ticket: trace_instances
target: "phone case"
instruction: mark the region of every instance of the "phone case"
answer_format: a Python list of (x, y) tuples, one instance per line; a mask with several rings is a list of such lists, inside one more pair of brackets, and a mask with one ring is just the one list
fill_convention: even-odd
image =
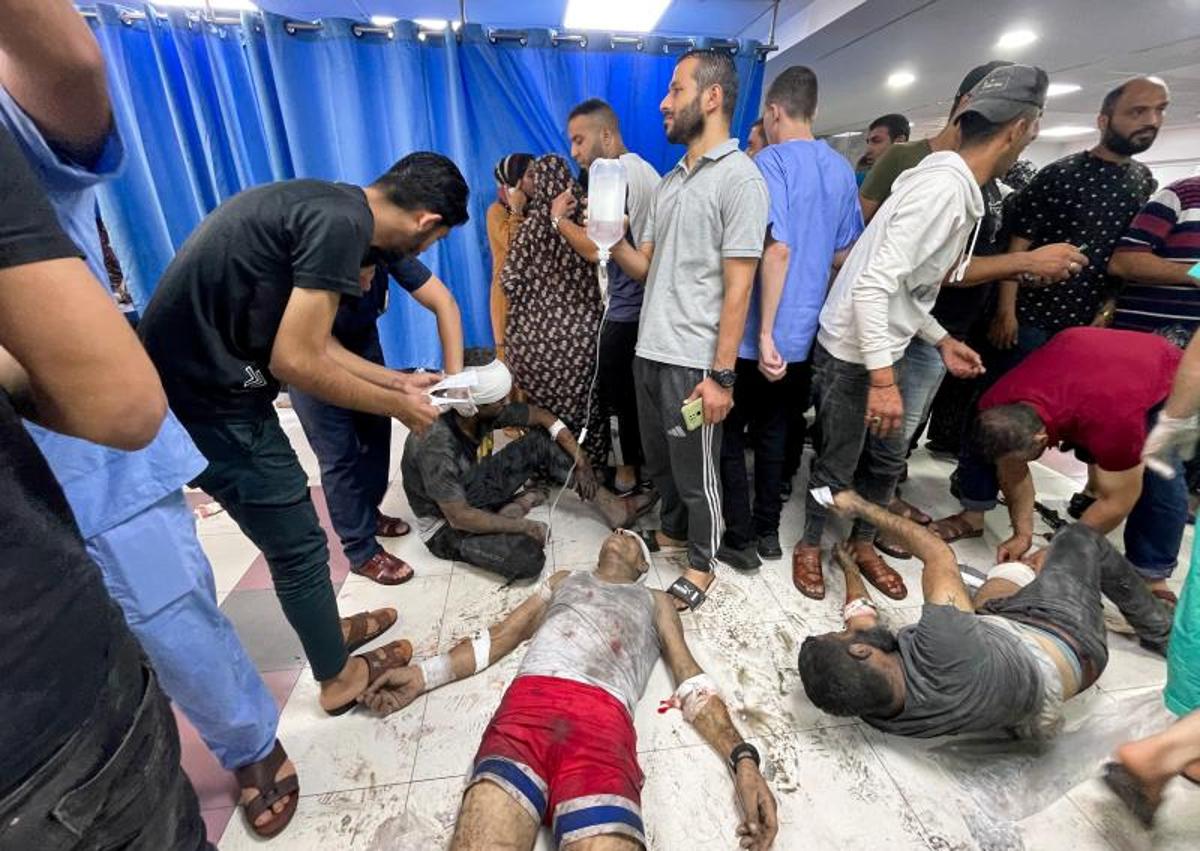
[(686, 427), (688, 431), (692, 431), (704, 424), (702, 399), (698, 398), (684, 404), (681, 409), (681, 413)]

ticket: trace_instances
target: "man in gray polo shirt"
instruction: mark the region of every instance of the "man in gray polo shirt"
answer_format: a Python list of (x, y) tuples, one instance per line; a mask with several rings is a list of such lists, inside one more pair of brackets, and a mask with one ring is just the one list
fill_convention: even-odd
[[(690, 568), (668, 589), (682, 607), (694, 609), (703, 602), (713, 582), (717, 561), (733, 555), (719, 552), (723, 532), (719, 470), (721, 424), (731, 408), (737, 351), (743, 332), (756, 267), (763, 248), (768, 206), (767, 190), (762, 175), (730, 135), (730, 123), (736, 102), (738, 77), (729, 53), (697, 49), (681, 56), (661, 106), (668, 141), (687, 145), (687, 155), (664, 177), (655, 194), (640, 248), (619, 244), (612, 255), (629, 276), (646, 281), (634, 370), (646, 470), (662, 497), (662, 529), (646, 538), (652, 551), (686, 550)], [(695, 399), (702, 405), (703, 423), (690, 430), (680, 409)]]

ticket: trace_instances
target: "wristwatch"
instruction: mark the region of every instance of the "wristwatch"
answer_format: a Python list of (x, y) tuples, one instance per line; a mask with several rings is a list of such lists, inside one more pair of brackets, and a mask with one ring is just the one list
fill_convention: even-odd
[(738, 763), (743, 759), (752, 759), (756, 767), (761, 767), (761, 762), (760, 755), (756, 748), (751, 744), (747, 742), (742, 742), (734, 747), (729, 756), (729, 764), (732, 771), (736, 772)]
[(559, 223), (563, 217), (559, 216), (552, 216), (551, 219), (552, 228), (557, 231), (559, 228)]
[(737, 376), (735, 371), (730, 369), (721, 370), (711, 369), (707, 371), (707, 376), (712, 379), (723, 388), (729, 389), (735, 386)]

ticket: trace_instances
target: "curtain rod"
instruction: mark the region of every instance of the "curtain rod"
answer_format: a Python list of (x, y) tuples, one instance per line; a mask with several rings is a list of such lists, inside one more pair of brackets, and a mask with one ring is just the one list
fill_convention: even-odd
[[(488, 28), (484, 31), (490, 43), (514, 42), (526, 47), (529, 42), (529, 30)], [(241, 17), (220, 16), (188, 11), (186, 15), (189, 26), (195, 23), (205, 23), (217, 26), (238, 26), (243, 22)], [(592, 36), (584, 33), (566, 33), (549, 28), (551, 45), (556, 47), (564, 43), (586, 49)], [(351, 28), (352, 33), (359, 38), (368, 35), (380, 35), (395, 39), (394, 25), (380, 26), (354, 23)], [(629, 35), (610, 35), (607, 39), (610, 50), (626, 45), (642, 52), (646, 44), (646, 37)], [(690, 50), (695, 48), (697, 39), (690, 37), (662, 37), (661, 43), (663, 54), (676, 50)], [(284, 31), (291, 35), (303, 32), (316, 32), (324, 28), (322, 21), (289, 20), (283, 23)], [(736, 39), (709, 39), (710, 48), (737, 53), (741, 43)], [(126, 27), (147, 19), (145, 11), (121, 10), (118, 17)], [(444, 37), (451, 28), (428, 28), (418, 26), (418, 37), (422, 40), (432, 37)], [(758, 59), (763, 60), (767, 54), (779, 50), (774, 43), (753, 48)], [(99, 15), (94, 9), (79, 10), (83, 18), (97, 20)], [(465, 19), (465, 0), (460, 0), (460, 20)], [(251, 13), (251, 17), (258, 18), (257, 27), (261, 27), (261, 13)], [(167, 15), (157, 11), (157, 20), (169, 20)]]

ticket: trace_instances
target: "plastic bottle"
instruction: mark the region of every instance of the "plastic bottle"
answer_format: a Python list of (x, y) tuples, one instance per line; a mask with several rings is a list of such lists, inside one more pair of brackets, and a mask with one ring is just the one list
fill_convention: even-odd
[(598, 275), (602, 301), (607, 299), (607, 266), (611, 248), (623, 238), (625, 230), (624, 220), (627, 182), (624, 164), (618, 159), (601, 159), (594, 160), (589, 169), (588, 187), (587, 234), (599, 250)]

